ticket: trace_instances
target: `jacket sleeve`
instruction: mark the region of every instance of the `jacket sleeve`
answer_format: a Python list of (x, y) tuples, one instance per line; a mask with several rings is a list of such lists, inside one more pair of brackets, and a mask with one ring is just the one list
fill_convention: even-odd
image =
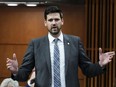
[(34, 43), (35, 42), (31, 41), (24, 56), (23, 61), (21, 65), (18, 70), (18, 72), (15, 76), (13, 75), (12, 74), (12, 78), (19, 81), (27, 81), (29, 76), (31, 72), (34, 67), (35, 62), (34, 57)]
[(91, 77), (96, 76), (103, 73), (103, 72), (106, 70), (102, 68), (99, 64), (100, 63), (97, 63), (93, 64), (90, 59), (91, 58), (87, 58), (89, 57), (87, 56), (82, 43), (80, 40), (80, 38), (78, 43), (79, 45), (79, 65), (84, 75), (88, 76), (86, 77)]

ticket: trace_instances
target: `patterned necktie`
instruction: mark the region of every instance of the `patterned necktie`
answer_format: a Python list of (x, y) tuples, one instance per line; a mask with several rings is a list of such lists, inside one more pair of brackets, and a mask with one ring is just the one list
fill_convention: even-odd
[(54, 44), (55, 42), (54, 47), (54, 60), (53, 65), (54, 69), (53, 67), (54, 71), (54, 87), (61, 87), (60, 74), (60, 64), (59, 51), (58, 44), (57, 46), (58, 39), (54, 39)]

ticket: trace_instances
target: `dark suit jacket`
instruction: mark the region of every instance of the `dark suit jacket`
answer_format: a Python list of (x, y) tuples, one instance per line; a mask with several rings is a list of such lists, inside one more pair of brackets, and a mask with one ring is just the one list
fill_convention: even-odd
[[(21, 81), (25, 81), (27, 80), (29, 75), (34, 67), (35, 65), (36, 74), (35, 83), (35, 87), (51, 87), (52, 79), (51, 81), (52, 77), (51, 69), (50, 52), (48, 36), (46, 36), (41, 38), (32, 40), (30, 44), (29, 45), (23, 60), (22, 64), (19, 69), (18, 74), (13, 78)], [(87, 56), (84, 49), (79, 37), (68, 35), (63, 35), (64, 39), (64, 43), (65, 57), (65, 71), (66, 87), (79, 87), (78, 72), (78, 66), (80, 67), (83, 73), (84, 74), (89, 77), (92, 77), (97, 75), (103, 73), (103, 71), (99, 64), (98, 63), (94, 64), (90, 62), (90, 60)]]

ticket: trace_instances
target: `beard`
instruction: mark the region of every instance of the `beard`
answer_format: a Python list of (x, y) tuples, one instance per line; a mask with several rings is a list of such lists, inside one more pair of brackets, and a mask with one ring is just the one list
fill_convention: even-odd
[(50, 30), (48, 29), (52, 36), (53, 35), (58, 35), (61, 29), (61, 28), (56, 27), (52, 27)]

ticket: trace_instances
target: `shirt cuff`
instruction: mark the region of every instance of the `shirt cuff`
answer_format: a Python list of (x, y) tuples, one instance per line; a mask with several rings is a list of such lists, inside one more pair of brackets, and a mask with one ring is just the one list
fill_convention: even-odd
[(30, 84), (30, 80), (27, 81), (29, 82), (27, 82), (29, 86), (32, 86), (32, 84)]

